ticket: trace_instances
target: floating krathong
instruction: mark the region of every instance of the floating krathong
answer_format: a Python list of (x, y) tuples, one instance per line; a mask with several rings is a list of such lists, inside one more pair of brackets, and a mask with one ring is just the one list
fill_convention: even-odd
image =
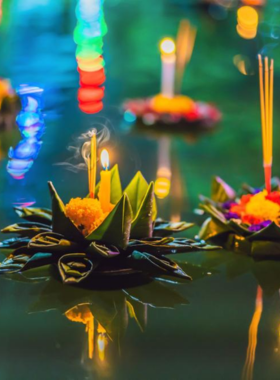
[(280, 257), (280, 183), (277, 178), (271, 179), (272, 165), (273, 129), (273, 59), (269, 66), (268, 57), (265, 58), (263, 67), (262, 57), (259, 56), (260, 101), (261, 109), (262, 138), (263, 146), (263, 161), (265, 184), (264, 188), (256, 189), (249, 186), (244, 186), (238, 196), (232, 188), (219, 178), (215, 178), (213, 182), (211, 199), (202, 198), (203, 202), (200, 207), (211, 216), (203, 225), (199, 236), (203, 239), (223, 238), (225, 243), (231, 248), (246, 252), (254, 257), (265, 258), (271, 257), (276, 258)]
[(181, 86), (184, 72), (187, 64), (191, 58), (196, 36), (196, 29), (192, 27), (187, 20), (183, 20), (180, 25), (176, 43), (170, 38), (164, 38), (160, 44), (162, 68), (161, 89), (161, 93), (152, 97), (141, 99), (132, 99), (125, 102), (123, 107), (125, 111), (125, 119), (136, 120), (136, 126), (144, 128), (153, 128), (167, 130), (171, 128), (173, 132), (180, 132), (203, 129), (207, 130), (219, 122), (221, 118), (221, 114), (217, 108), (204, 102), (196, 101), (187, 96), (181, 94)]
[(182, 222), (174, 223), (155, 218), (157, 213), (154, 192), (154, 182), (148, 184), (141, 173), (137, 173), (123, 192), (117, 164), (109, 171), (108, 152), (101, 152), (101, 158), (104, 169), (101, 173), (101, 181), (95, 187), (96, 167), (96, 134), (94, 130), (91, 136), (91, 141), (84, 144), (83, 149), (88, 148), (90, 153), (86, 158), (88, 166), (89, 196), (82, 198), (72, 198), (66, 207), (50, 181), (49, 188), (52, 201), (52, 209), (28, 208), (15, 208), (16, 213), (28, 222), (14, 224), (3, 229), (2, 233), (14, 233), (20, 236), (1, 242), (1, 248), (12, 249), (0, 266), (0, 273), (12, 273), (46, 265), (53, 264), (57, 267), (63, 282), (68, 284), (79, 283), (101, 275), (120, 275), (142, 273), (152, 277), (163, 275), (172, 276), (187, 279), (191, 279), (177, 264), (165, 256), (169, 254), (199, 250), (216, 249), (204, 242), (183, 238), (173, 238), (171, 234), (189, 229), (193, 224)]

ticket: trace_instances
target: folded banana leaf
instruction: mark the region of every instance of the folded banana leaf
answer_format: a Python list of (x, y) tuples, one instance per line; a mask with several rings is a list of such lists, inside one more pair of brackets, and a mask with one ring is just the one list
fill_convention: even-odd
[(23, 207), (15, 207), (14, 209), (18, 216), (29, 221), (33, 222), (37, 222), (49, 225), (53, 224), (52, 223), (52, 211), (48, 209), (44, 208)]
[[(122, 192), (118, 168), (116, 165), (111, 171), (111, 184), (114, 194), (111, 194), (111, 202), (114, 207), (100, 225), (86, 237), (82, 232), (66, 214), (65, 205), (50, 181), (49, 188), (52, 201), (52, 210), (41, 208), (24, 208), (16, 207), (15, 212), (27, 222), (14, 224), (3, 229), (2, 232), (15, 234), (19, 235), (5, 240), (0, 244), (0, 248), (8, 250), (7, 256), (0, 266), (0, 273), (12, 274), (16, 272), (24, 273), (35, 268), (52, 265), (64, 284), (78, 284), (82, 282), (89, 287), (101, 277), (110, 276), (133, 276), (143, 274), (146, 280), (163, 275), (186, 279), (191, 279), (177, 264), (164, 256), (168, 254), (218, 249), (220, 247), (207, 245), (204, 241), (172, 237), (172, 233), (178, 233), (190, 228), (192, 224), (184, 222), (175, 223), (156, 219), (156, 208), (153, 183), (148, 184), (140, 172), (136, 174), (124, 192)], [(97, 195), (100, 188), (98, 184), (96, 191)]]
[[(208, 241), (213, 241), (231, 250), (249, 255), (256, 259), (269, 259), (280, 260), (280, 227), (273, 222), (267, 226), (262, 228), (258, 231), (250, 231), (247, 225), (241, 223), (235, 219), (226, 219), (222, 210), (222, 203), (229, 201), (236, 201), (236, 194), (232, 188), (219, 178), (215, 177), (212, 184), (212, 191), (211, 200), (201, 196), (202, 202), (199, 207), (210, 216), (203, 224), (199, 233), (199, 238)], [(247, 185), (244, 185), (241, 194), (248, 193), (253, 193), (254, 189)], [(279, 180), (274, 177), (272, 182), (274, 190), (279, 190)]]
[(179, 266), (179, 265), (167, 258), (162, 256), (161, 257), (157, 257), (145, 252), (134, 251), (128, 258), (129, 265), (136, 270), (140, 270), (144, 272), (153, 274), (155, 276), (165, 275), (166, 276), (173, 276), (186, 279), (191, 280), (191, 277), (186, 274)]

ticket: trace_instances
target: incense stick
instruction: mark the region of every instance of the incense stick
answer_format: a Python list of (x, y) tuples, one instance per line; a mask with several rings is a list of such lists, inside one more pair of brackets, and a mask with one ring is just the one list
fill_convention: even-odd
[(267, 192), (270, 193), (271, 191), (271, 176), (272, 160), (273, 138), (273, 92), (274, 62), (272, 59), (269, 65), (268, 57), (265, 57), (264, 63), (266, 67), (263, 67), (262, 59), (261, 55), (258, 55), (259, 65), (259, 74), (260, 96), (261, 118), (262, 132), (263, 154), (263, 162), (265, 178), (265, 184)]
[(95, 192), (96, 174), (96, 133), (94, 132), (91, 138), (91, 144), (90, 163), (90, 197), (93, 198), (94, 198)]

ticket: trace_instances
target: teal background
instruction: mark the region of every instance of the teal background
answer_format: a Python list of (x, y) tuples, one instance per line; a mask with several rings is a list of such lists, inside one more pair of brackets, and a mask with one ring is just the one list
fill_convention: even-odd
[[(236, 32), (236, 14), (238, 3), (227, 9), (220, 9), (222, 20), (214, 19), (209, 12), (209, 5), (195, 1), (105, 0), (104, 9), (109, 32), (104, 39), (104, 54), (107, 76), (104, 110), (96, 115), (85, 115), (79, 110), (77, 102), (78, 75), (76, 70), (75, 47), (72, 36), (75, 25), (75, 0), (3, 0), (3, 18), (0, 27), (0, 76), (10, 78), (14, 87), (26, 82), (44, 88), (44, 113), (46, 129), (40, 154), (23, 181), (13, 180), (6, 171), (7, 150), (3, 149), (0, 165), (0, 221), (2, 226), (16, 222), (12, 207), (15, 203), (33, 201), (40, 206), (50, 206), (46, 182), (51, 179), (66, 203), (71, 196), (83, 196), (87, 189), (87, 179), (85, 171), (74, 174), (55, 164), (70, 158), (67, 147), (81, 134), (93, 126), (107, 126), (111, 132), (109, 147), (113, 163), (119, 163), (123, 184), (126, 185), (137, 170), (141, 170), (148, 181), (155, 179), (158, 165), (159, 135), (141, 133), (123, 123), (121, 104), (127, 98), (150, 96), (158, 92), (160, 85), (160, 58), (158, 50), (158, 40), (167, 35), (175, 37), (180, 19), (187, 18), (199, 29), (192, 59), (187, 68), (182, 91), (191, 97), (216, 104), (223, 114), (223, 121), (213, 133), (199, 136), (168, 136), (171, 142), (170, 158), (173, 172), (171, 195), (158, 203), (160, 217), (169, 218), (179, 213), (182, 219), (200, 224), (205, 218), (192, 212), (198, 207), (198, 194), (209, 195), (212, 175), (218, 175), (237, 189), (244, 181), (258, 187), (263, 182), (257, 63), (256, 56), (260, 51), (275, 59), (274, 163), (273, 174), (279, 176), (279, 72), (280, 66), (279, 41), (280, 29), (279, 14), (280, 10), (278, 1), (268, 1), (267, 7), (260, 9), (260, 23), (257, 37), (253, 40), (243, 40)], [(120, 342), (109, 342), (106, 351), (106, 366), (100, 366), (97, 360), (84, 359), (87, 341), (84, 325), (67, 320), (64, 314), (68, 305), (83, 302), (92, 304), (100, 313), (109, 302), (109, 315), (120, 317), (120, 326), (126, 325), (118, 308), (114, 314), (111, 307), (120, 299), (123, 306), (124, 291), (120, 290), (89, 293), (83, 290), (63, 291), (61, 284), (56, 281), (37, 283), (20, 282), (0, 277), (0, 380), (37, 379), (46, 380), (117, 379), (173, 379), (179, 380), (240, 379), (245, 361), (248, 341), (248, 331), (254, 311), (257, 286), (263, 287), (263, 311), (259, 327), (253, 380), (279, 380), (280, 363), (279, 350), (280, 307), (279, 290), (280, 268), (278, 263), (255, 263), (250, 259), (223, 251), (211, 253), (186, 254), (175, 256), (178, 261), (194, 279), (193, 283), (181, 284), (168, 283), (160, 290), (149, 283), (136, 289), (124, 289), (130, 294), (139, 296), (140, 316), (147, 308), (147, 322), (144, 333), (131, 318)], [(15, 143), (19, 136), (15, 126), (13, 132), (1, 133), (1, 147)], [(232, 62), (235, 55), (246, 56), (248, 75), (243, 75)], [(188, 232), (188, 236), (193, 236), (199, 231), (197, 226)], [(189, 264), (202, 265), (202, 269), (194, 271)]]

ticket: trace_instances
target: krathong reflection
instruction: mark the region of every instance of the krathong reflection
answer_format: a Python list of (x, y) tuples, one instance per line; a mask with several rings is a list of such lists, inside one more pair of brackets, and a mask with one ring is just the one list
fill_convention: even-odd
[[(179, 293), (179, 286), (167, 282), (155, 281), (144, 283), (140, 287), (129, 286), (129, 280), (126, 287), (116, 288), (112, 290), (87, 290), (80, 288), (66, 287), (53, 280), (46, 282), (45, 288), (38, 287), (39, 294), (37, 300), (28, 307), (28, 313), (57, 311), (65, 317), (65, 322), (79, 323), (85, 331), (84, 341), (87, 349), (80, 347), (81, 362), (88, 370), (104, 374), (111, 373), (122, 353), (122, 348), (125, 343), (125, 335), (129, 324), (136, 324), (141, 332), (145, 332), (148, 323), (149, 309), (155, 309), (168, 308), (172, 313), (172, 309), (189, 304), (188, 300)], [(190, 266), (189, 269), (196, 279), (207, 276), (207, 270), (199, 266)], [(78, 344), (70, 334), (68, 338), (68, 348)], [(14, 276), (20, 281), (26, 281), (22, 274)], [(35, 270), (33, 274), (35, 280), (37, 275)], [(37, 289), (34, 283), (34, 291)]]
[(181, 94), (182, 83), (185, 70), (192, 57), (196, 36), (196, 28), (192, 26), (188, 20), (182, 20), (180, 24), (177, 37), (176, 42), (171, 38), (164, 38), (160, 43), (161, 61), (162, 65), (161, 86), (161, 90), (160, 94), (150, 98), (128, 100), (123, 106), (125, 114), (125, 119), (133, 120), (133, 114), (139, 127), (150, 129), (161, 129), (184, 132), (189, 130), (210, 129), (219, 121), (221, 117), (220, 113), (215, 107), (205, 103), (195, 101), (189, 97)]
[(10, 147), (8, 155), (9, 159), (7, 166), (7, 172), (15, 179), (19, 180), (23, 179), (32, 166), (38, 155), (41, 148), (42, 143), (41, 139), (44, 133), (45, 129), (44, 119), (41, 110), (43, 106), (42, 102), (42, 98), (43, 89), (34, 86), (22, 85), (17, 89), (17, 93), (21, 100), (22, 108), (16, 119), (16, 122), (22, 137), (22, 140), (17, 144), (15, 148)]
[(105, 71), (104, 67), (105, 63), (103, 57), (103, 37), (107, 32), (107, 28), (104, 17), (103, 6), (103, 0), (79, 0), (76, 9), (76, 15), (78, 22), (74, 32), (74, 40), (77, 45), (76, 56), (80, 78), (80, 87), (78, 91), (78, 96), (79, 106), (82, 111), (86, 113), (93, 114), (102, 110), (103, 106), (102, 100), (104, 96), (104, 86), (102, 86), (105, 81)]
[(242, 376), (242, 380), (253, 380), (253, 374), (255, 359), (255, 355), (257, 346), (258, 336), (258, 328), (260, 321), (262, 313), (263, 307), (263, 298), (262, 289), (259, 285), (257, 291), (254, 314), (249, 328), (248, 345), (245, 364), (243, 369)]

